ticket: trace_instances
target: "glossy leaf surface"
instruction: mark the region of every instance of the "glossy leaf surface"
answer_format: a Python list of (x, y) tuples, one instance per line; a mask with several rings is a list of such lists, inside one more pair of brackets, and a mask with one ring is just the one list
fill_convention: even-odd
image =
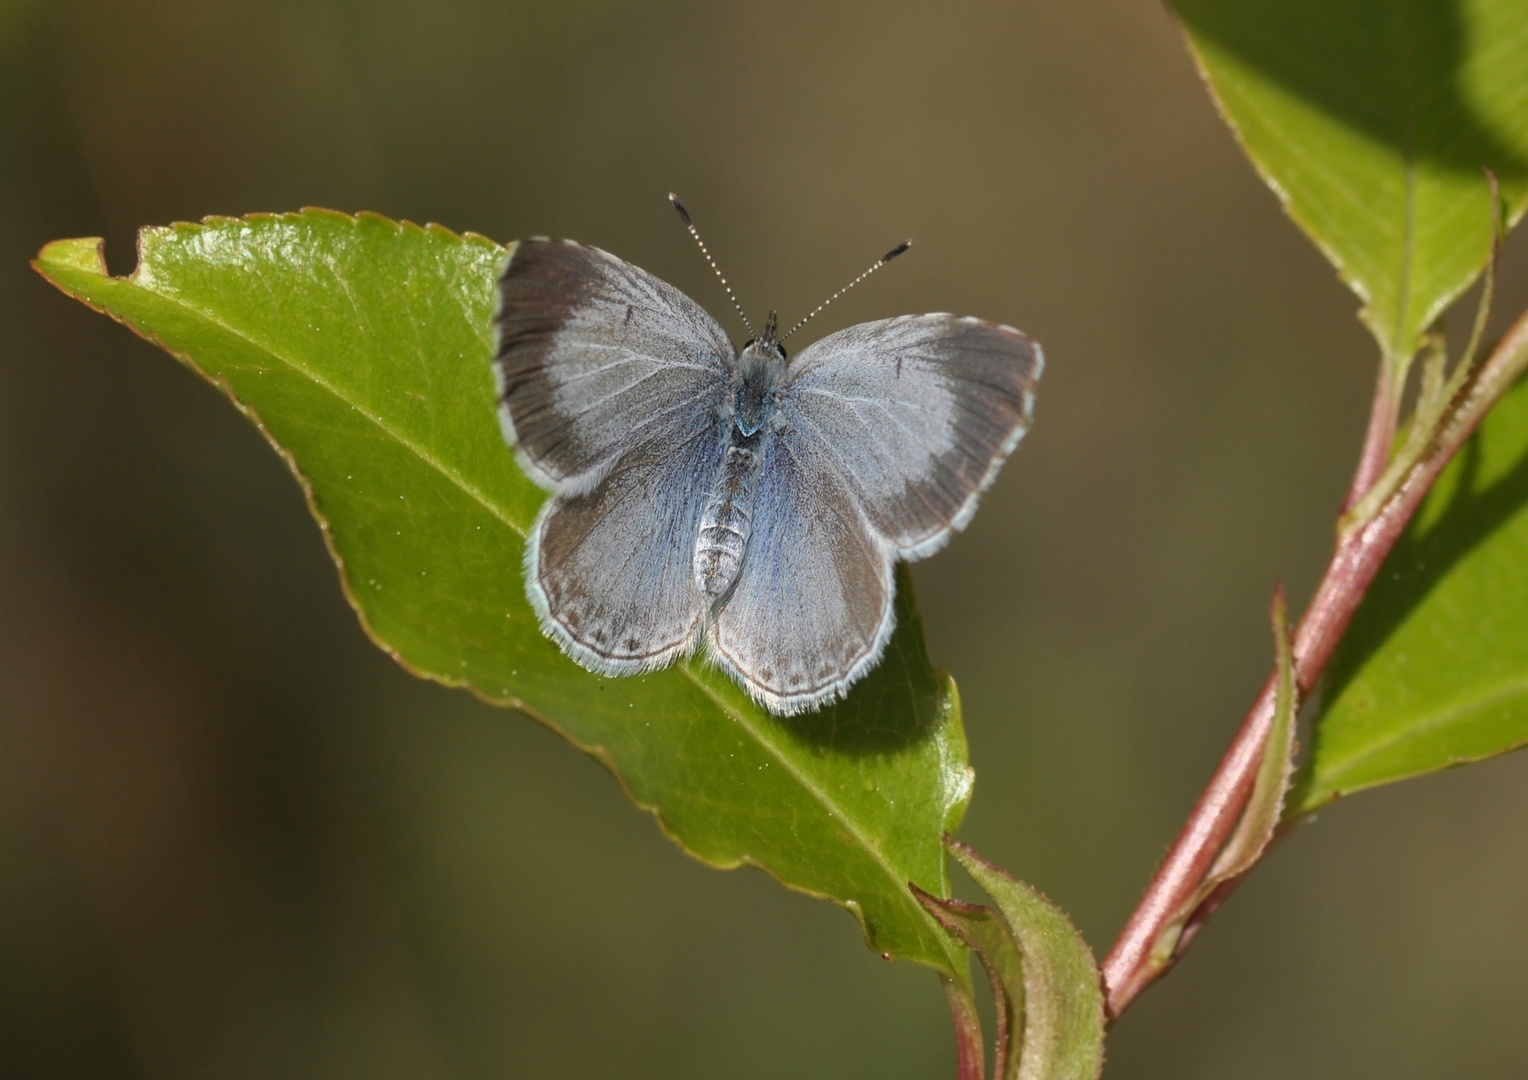
[(1312, 753), (1290, 802), (1292, 812), (1306, 812), (1346, 793), (1496, 755), (1528, 743), (1528, 382), (1519, 382), (1488, 414), (1481, 427), (1439, 479), (1368, 592), (1327, 672), (1326, 706), (1313, 732)]
[(928, 664), (908, 575), (898, 576), (898, 629), (881, 666), (832, 709), (783, 721), (765, 714), (726, 677), (697, 660), (644, 677), (606, 680), (579, 669), (542, 635), (526, 600), (520, 571), (524, 538), (544, 495), (521, 474), (499, 433), (489, 363), (493, 284), (507, 251), (484, 238), (318, 210), (143, 230), (138, 269), (128, 278), (107, 277), (97, 240), (60, 241), (42, 250), (36, 267), (60, 288), (161, 345), (223, 390), (265, 434), (297, 475), (338, 565), (345, 593), (375, 641), (413, 672), (529, 712), (611, 768), (629, 793), (686, 851), (715, 866), (758, 865), (793, 888), (836, 900), (860, 918), (872, 948), (964, 977), (964, 953), (907, 893), (909, 880), (943, 896), (948, 890), (941, 836), (958, 826), (972, 782), (953, 684)]
[(1490, 251), (1491, 209), (1484, 166), (1497, 173), (1509, 219), (1517, 219), (1528, 200), (1528, 22), (1521, 0), (1172, 0), (1211, 92), (1260, 173), (1364, 302), (1364, 317), (1388, 361), (1398, 370), (1411, 360), (1422, 333), (1483, 269)]

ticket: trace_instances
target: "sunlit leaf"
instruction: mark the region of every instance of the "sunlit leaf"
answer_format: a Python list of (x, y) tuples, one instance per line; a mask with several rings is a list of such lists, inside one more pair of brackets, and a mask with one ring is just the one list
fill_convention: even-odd
[(1496, 755), (1528, 743), (1528, 382), (1519, 382), (1488, 414), (1481, 428), (1444, 473), (1391, 554), (1357, 614), (1328, 670), (1325, 708), (1313, 732), (1313, 748), (1303, 777), (1291, 797), (1291, 809), (1304, 812), (1357, 790)]
[(1528, 20), (1522, 0), (1171, 0), (1221, 110), (1266, 181), (1365, 303), (1364, 317), (1393, 368), (1409, 363), (1426, 328), (1483, 268), (1489, 255), (1492, 217), (1484, 166), (1500, 177), (1505, 208), (1515, 221), (1528, 201)]
[(321, 210), (143, 230), (138, 269), (128, 278), (107, 277), (97, 240), (60, 241), (45, 248), (35, 264), (58, 287), (155, 341), (222, 389), (271, 441), (297, 475), (338, 565), (345, 592), (374, 640), (413, 672), (529, 712), (599, 759), (685, 850), (715, 866), (758, 865), (794, 888), (833, 899), (858, 915), (872, 948), (965, 977), (964, 953), (907, 893), (910, 880), (941, 896), (949, 891), (941, 835), (956, 827), (970, 795), (971, 777), (953, 684), (928, 664), (908, 575), (898, 574), (898, 629), (884, 661), (842, 704), (815, 714), (780, 721), (762, 712), (730, 680), (697, 660), (645, 677), (603, 680), (573, 665), (540, 632), (524, 596), (520, 569), (524, 538), (544, 495), (520, 473), (498, 430), (489, 364), (493, 284), (507, 251), (483, 238)]

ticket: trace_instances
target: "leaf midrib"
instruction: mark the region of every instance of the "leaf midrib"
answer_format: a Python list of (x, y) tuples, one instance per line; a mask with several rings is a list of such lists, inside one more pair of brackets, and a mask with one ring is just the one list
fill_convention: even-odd
[[(146, 287), (131, 279), (106, 278), (173, 304), (311, 381), (338, 401), (350, 407), (477, 502), (524, 540), (527, 534), (479, 489), (422, 448), (396, 431), (379, 417), (352, 400), (336, 386), (310, 369), (239, 329), (224, 322), (214, 313), (189, 303), (182, 297)], [(747, 719), (719, 696), (684, 662), (679, 669), (722, 713), (731, 719), (762, 749), (766, 751), (833, 819), (845, 827), (860, 846), (893, 884), (892, 892), (900, 898), (906, 884), (888, 863), (879, 849), (868, 841), (853, 820), (820, 786), (812, 782), (771, 742), (765, 739)], [(955, 966), (946, 949), (946, 958)]]
[[(843, 813), (830, 796), (814, 783), (786, 757), (781, 755), (773, 743), (765, 739), (744, 716), (717, 694), (712, 687), (695, 672), (688, 661), (680, 663), (680, 670), (720, 711), (749, 733), (756, 743), (771, 752), (789, 774), (844, 826), (893, 883), (894, 891), (899, 898), (907, 884), (887, 861), (878, 847), (869, 841), (854, 822), (851, 816)], [(909, 895), (908, 905), (913, 906)], [(942, 936), (937, 939), (944, 945)]]
[[(303, 376), (366, 419), (384, 433), (449, 480), (524, 540), (528, 534), (509, 514), (472, 483), (368, 409), (312, 370), (253, 337), (244, 331), (223, 321), (213, 312), (190, 303), (180, 296), (148, 287), (131, 278), (112, 278), (101, 275), (92, 275), (147, 294), (174, 305)], [(247, 403), (241, 402), (247, 408), (252, 408)]]
[(1400, 365), (1409, 361), (1411, 352), (1411, 337), (1405, 333), (1411, 305), (1412, 278), (1415, 255), (1417, 165), (1416, 160), (1416, 101), (1411, 77), (1411, 66), (1413, 59), (1408, 0), (1403, 0), (1397, 6), (1402, 55), (1401, 66), (1401, 119), (1403, 131), (1402, 165), (1404, 180), (1403, 226), (1396, 309), (1386, 363)]

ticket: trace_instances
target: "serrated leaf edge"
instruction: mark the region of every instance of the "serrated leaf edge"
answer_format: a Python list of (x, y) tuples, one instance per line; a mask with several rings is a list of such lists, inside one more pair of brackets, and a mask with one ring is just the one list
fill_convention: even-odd
[[(239, 398), (225, 378), (210, 376), (185, 351), (169, 347), (159, 336), (82, 297), (50, 275), (43, 257), (51, 245), (45, 245), (31, 265), (38, 273), (72, 298), (120, 323), (145, 340), (166, 352), (218, 389), (254, 425), (295, 477), (336, 569), (344, 596), (371, 642), (411, 675), (454, 689), (465, 689), (488, 704), (515, 709), (553, 732), (607, 768), (633, 806), (652, 816), (665, 836), (691, 858), (719, 870), (752, 865), (792, 891), (842, 906), (854, 916), (870, 949), (880, 948), (858, 900), (843, 899), (784, 880), (772, 869), (747, 854), (734, 860), (709, 859), (692, 849), (668, 825), (660, 809), (637, 798), (603, 743), (586, 744), (518, 697), (488, 694), (461, 677), (419, 669), (379, 636), (349, 582), (344, 559), (335, 543), (329, 521), (318, 507), (311, 482), (299, 467), (294, 456), (276, 439), (254, 408)], [(289, 368), (352, 409), (457, 486), (523, 540), (527, 533), (477, 490), (309, 370), (262, 343), (217, 320), (213, 314), (143, 283), (141, 274), (143, 238), (151, 229), (170, 231), (200, 230), (228, 223), (256, 223), (330, 217), (354, 224), (369, 220), (404, 230), (437, 232), (457, 241), (487, 243), (507, 253), (510, 248), (474, 233), (459, 234), (443, 226), (397, 221), (369, 211), (354, 215), (321, 208), (307, 207), (292, 213), (264, 212), (240, 216), (210, 215), (198, 223), (177, 222), (138, 231), (138, 263), (129, 275), (114, 277), (107, 270), (101, 243), (100, 277), (139, 288), (181, 308)], [(741, 728), (870, 853), (900, 896), (904, 880), (886, 863), (882, 852), (855, 829), (833, 799), (786, 762), (775, 746), (685, 664), (680, 667), (686, 678)], [(916, 901), (909, 906), (937, 932), (938, 924)], [(78, 265), (55, 264), (74, 273), (96, 273)], [(959, 970), (959, 959), (946, 950), (950, 973)], [(943, 945), (949, 942), (942, 932), (932, 936)], [(948, 873), (939, 885), (948, 892)]]

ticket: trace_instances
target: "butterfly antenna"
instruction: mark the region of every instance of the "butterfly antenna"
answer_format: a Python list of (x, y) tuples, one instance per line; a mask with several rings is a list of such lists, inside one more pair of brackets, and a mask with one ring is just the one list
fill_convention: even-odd
[(877, 270), (904, 253), (910, 248), (912, 241), (907, 240), (898, 245), (843, 288), (836, 292), (792, 327), (779, 341), (783, 342), (834, 301), (864, 280)]
[(751, 339), (756, 336), (746, 314), (738, 301), (726, 279), (722, 274), (697, 231), (686, 209), (677, 196), (671, 192), (668, 197), (687, 229), (698, 245), (704, 257), (723, 286), (741, 319)]

